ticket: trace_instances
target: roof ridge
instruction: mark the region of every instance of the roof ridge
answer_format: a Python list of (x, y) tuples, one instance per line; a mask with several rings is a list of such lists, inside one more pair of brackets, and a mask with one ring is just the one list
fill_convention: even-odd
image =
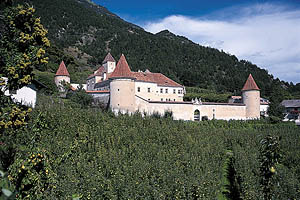
[(58, 69), (55, 75), (58, 76), (70, 76), (70, 75), (64, 63), (64, 62), (63, 60), (60, 64)]

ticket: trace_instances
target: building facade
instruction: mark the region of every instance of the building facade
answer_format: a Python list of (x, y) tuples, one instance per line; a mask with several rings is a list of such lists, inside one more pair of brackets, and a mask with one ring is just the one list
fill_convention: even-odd
[[(15, 101), (13, 102), (18, 102), (24, 105), (29, 106), (34, 108), (36, 104), (37, 98), (37, 91), (36, 84), (40, 84), (38, 82), (34, 81), (32, 81), (34, 82), (17, 90), (13, 90), (13, 91), (7, 89), (6, 91), (4, 86), (3, 86), (0, 88), (3, 92), (4, 90), (4, 95), (9, 96)], [(2, 77), (4, 80), (6, 85), (8, 80), (6, 77)]]
[(175, 120), (186, 120), (199, 121), (203, 119), (241, 120), (256, 119), (260, 119), (260, 90), (256, 84), (251, 74), (249, 76), (242, 90), (242, 100), (238, 103), (225, 103), (203, 102), (197, 99), (190, 102), (183, 101), (185, 90), (184, 86), (177, 83), (164, 75), (160, 73), (153, 73), (148, 70), (135, 72), (131, 71), (124, 55), (122, 54), (117, 64), (111, 54), (109, 53), (105, 58), (101, 66), (91, 75), (87, 79), (87, 93), (93, 96), (97, 100), (102, 102), (108, 104), (111, 110), (116, 113), (129, 113), (140, 112), (144, 114), (151, 115), (157, 113), (162, 115), (166, 112), (172, 112)]

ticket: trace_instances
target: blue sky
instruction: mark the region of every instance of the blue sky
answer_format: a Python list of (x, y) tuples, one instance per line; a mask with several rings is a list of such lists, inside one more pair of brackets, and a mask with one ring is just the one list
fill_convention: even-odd
[(262, 68), (266, 69), (277, 78), (290, 82), (300, 83), (300, 0), (192, 0), (129, 0), (125, 1), (117, 0), (92, 0), (96, 3), (105, 7), (125, 20), (141, 26), (147, 31), (154, 33), (167, 29), (178, 35), (182, 35), (201, 45), (213, 47), (235, 55), (240, 59), (248, 60)]

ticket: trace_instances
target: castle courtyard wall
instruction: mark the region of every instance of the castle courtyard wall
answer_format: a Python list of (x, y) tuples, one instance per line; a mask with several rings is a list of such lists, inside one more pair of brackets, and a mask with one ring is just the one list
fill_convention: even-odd
[(166, 111), (172, 111), (173, 113), (173, 118), (176, 120), (193, 120), (193, 112), (194, 114), (193, 108), (193, 104), (189, 102), (188, 103), (184, 102), (150, 102), (138, 96), (136, 96), (136, 102), (137, 110), (142, 113), (147, 113), (147, 115), (150, 115), (154, 113), (158, 113), (163, 116)]
[(237, 104), (236, 105), (232, 104), (210, 104), (212, 105), (206, 104), (207, 105), (204, 104), (199, 106), (200, 116), (200, 120), (203, 116), (207, 116), (209, 120), (215, 119), (224, 120), (245, 120), (246, 118), (246, 107), (245, 105)]
[(194, 114), (197, 109), (200, 113), (200, 121), (203, 116), (207, 116), (208, 119), (213, 120), (211, 119), (228, 120), (246, 120), (246, 106), (242, 104), (205, 104), (194, 104), (190, 102), (152, 102), (142, 98), (136, 95), (136, 107), (139, 112), (146, 113), (150, 115), (154, 113), (158, 113), (163, 116), (166, 111), (172, 111), (174, 120), (189, 120), (194, 121)]

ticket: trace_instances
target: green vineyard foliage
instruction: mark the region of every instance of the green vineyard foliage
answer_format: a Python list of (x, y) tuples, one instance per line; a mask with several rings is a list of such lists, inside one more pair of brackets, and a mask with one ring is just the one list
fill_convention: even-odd
[[(40, 96), (37, 108), (33, 110), (30, 121), (26, 128), (19, 130), (14, 139), (16, 150), (16, 161), (9, 169), (9, 176), (12, 183), (26, 184), (21, 193), (41, 199), (70, 199), (74, 198), (87, 199), (216, 199), (226, 184), (233, 185), (229, 182), (223, 181), (224, 175), (229, 176), (234, 168), (234, 183), (239, 192), (239, 198), (246, 200), (263, 199), (263, 190), (261, 186), (260, 161), (260, 142), (268, 135), (280, 137), (280, 147), (282, 155), (280, 164), (276, 166), (274, 193), (275, 199), (299, 199), (300, 161), (299, 137), (300, 129), (293, 124), (289, 123), (272, 124), (265, 121), (209, 121), (197, 122), (175, 121), (170, 118), (141, 117), (139, 113), (114, 116), (111, 112), (93, 108), (83, 109), (67, 99), (63, 100), (45, 96)], [(40, 159), (39, 168), (35, 168), (30, 159), (33, 154), (42, 155), (47, 159)], [(24, 172), (23, 166), (28, 172), (21, 181), (17, 177)], [(34, 188), (45, 190), (36, 192)], [(226, 149), (231, 149), (230, 153), (226, 153)]]

